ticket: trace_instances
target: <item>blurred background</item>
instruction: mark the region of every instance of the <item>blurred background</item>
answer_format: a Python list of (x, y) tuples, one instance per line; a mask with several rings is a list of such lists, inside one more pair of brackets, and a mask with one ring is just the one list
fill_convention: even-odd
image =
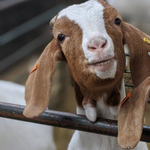
[[(49, 26), (49, 21), (62, 9), (66, 7), (71, 4), (84, 2), (86, 0), (54, 0), (56, 1), (48, 0), (1, 0), (0, 3), (0, 68), (0, 80), (5, 80), (10, 81), (24, 85), (31, 69), (45, 47), (52, 39), (51, 29)], [(49, 108), (55, 110), (76, 113), (76, 105), (74, 93), (67, 66), (63, 62), (58, 62), (56, 70), (54, 76), (53, 81), (53, 85), (52, 94), (50, 100)], [(137, 27), (148, 34), (150, 34), (150, 9), (150, 4), (149, 0), (143, 0), (142, 2), (139, 0), (132, 0), (132, 4), (130, 0), (123, 1), (125, 0), (109, 0), (112, 5), (121, 13), (123, 19)], [(63, 150), (67, 149), (67, 146), (74, 131), (73, 130), (58, 128), (54, 127), (54, 139), (58, 150)], [(148, 104), (146, 111), (146, 124), (150, 126), (150, 118), (148, 117), (150, 114), (150, 104)], [(126, 84), (132, 84), (131, 81), (130, 74), (126, 75), (125, 73)], [(125, 89), (130, 92), (132, 88), (128, 87)]]

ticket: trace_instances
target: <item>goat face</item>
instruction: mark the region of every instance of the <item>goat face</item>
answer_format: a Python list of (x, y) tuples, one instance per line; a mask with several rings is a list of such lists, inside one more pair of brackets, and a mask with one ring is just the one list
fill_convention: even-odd
[[(77, 5), (73, 5), (61, 11), (58, 15), (55, 21), (53, 26), (53, 30), (54, 38), (59, 41), (60, 46), (63, 53), (68, 63), (69, 68), (74, 80), (81, 86), (89, 87), (89, 84), (93, 88), (95, 85), (95, 80), (100, 86), (99, 82), (106, 85), (115, 80), (115, 82), (119, 80), (122, 76), (125, 66), (124, 53), (123, 51), (122, 36), (120, 25), (114, 22), (121, 21), (121, 17), (118, 14), (115, 9), (111, 9), (111, 12), (108, 11), (109, 5), (106, 3), (101, 3), (95, 0), (91, 0), (85, 3)], [(104, 6), (104, 5), (108, 5), (108, 7)]]

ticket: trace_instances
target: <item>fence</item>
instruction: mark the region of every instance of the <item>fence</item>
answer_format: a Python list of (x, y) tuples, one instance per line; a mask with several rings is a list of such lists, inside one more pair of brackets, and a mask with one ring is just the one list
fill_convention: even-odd
[[(53, 111), (47, 110), (38, 117), (33, 119), (30, 119), (23, 116), (23, 114), (24, 106), (11, 104), (7, 103), (0, 102), (0, 117), (8, 118), (13, 119), (35, 123), (54, 126), (65, 128), (72, 129), (89, 132), (106, 135), (113, 136), (117, 136), (118, 131), (117, 122), (117, 121), (99, 118), (96, 123), (92, 123), (84, 116), (69, 113)], [(144, 125), (143, 128), (143, 132), (142, 136), (141, 141), (150, 142), (150, 127)]]

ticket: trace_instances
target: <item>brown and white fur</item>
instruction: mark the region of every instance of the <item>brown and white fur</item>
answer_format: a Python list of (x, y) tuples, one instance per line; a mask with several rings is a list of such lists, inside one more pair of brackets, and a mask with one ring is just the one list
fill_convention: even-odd
[[(121, 102), (125, 96), (125, 91), (124, 87), (123, 74), (125, 67), (125, 63), (124, 44), (132, 45), (131, 46), (135, 44), (134, 41), (128, 40), (128, 34), (133, 33), (136, 29), (132, 26), (124, 22), (118, 12), (104, 0), (90, 0), (86, 2), (78, 5), (73, 5), (61, 11), (57, 16), (52, 19), (51, 24), (53, 27), (53, 32), (54, 38), (46, 48), (37, 62), (35, 68), (27, 79), (25, 97), (27, 106), (24, 111), (24, 115), (31, 118), (39, 115), (46, 109), (51, 91), (52, 79), (56, 61), (66, 61), (68, 65), (74, 84), (77, 103), (77, 113), (85, 115), (90, 121), (95, 122), (97, 117), (101, 117), (111, 119), (117, 119)], [(75, 132), (67, 150), (121, 150), (122, 148), (126, 149), (143, 150), (147, 150), (146, 143), (139, 142), (141, 136), (142, 116), (140, 118), (140, 131), (134, 130), (131, 121), (127, 119), (130, 114), (133, 118), (133, 123), (137, 122), (137, 118), (129, 112), (122, 112), (118, 120), (119, 124), (118, 143), (117, 138), (76, 131)], [(128, 32), (131, 27), (133, 31)], [(124, 133), (122, 132), (121, 128), (124, 128)], [(132, 111), (137, 112), (133, 107)], [(137, 34), (142, 34), (139, 30)], [(125, 121), (125, 126), (121, 123)], [(137, 126), (139, 124), (133, 124)], [(138, 137), (137, 139), (133, 137)]]

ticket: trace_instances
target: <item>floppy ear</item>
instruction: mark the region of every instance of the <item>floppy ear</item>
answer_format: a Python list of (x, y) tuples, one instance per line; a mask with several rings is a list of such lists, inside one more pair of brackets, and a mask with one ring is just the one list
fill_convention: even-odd
[(133, 81), (134, 87), (136, 87), (143, 81), (148, 77), (150, 76), (150, 58), (149, 54), (150, 50), (150, 36), (147, 35), (138, 29), (131, 25), (127, 23), (123, 23), (122, 28), (123, 35), (124, 37), (123, 42), (124, 40), (124, 44), (127, 44), (128, 49), (129, 47), (130, 57), (130, 64), (131, 76)]
[(136, 28), (129, 24), (125, 23), (124, 22), (122, 26), (122, 30), (124, 37), (124, 44), (127, 44), (130, 54), (130, 65), (131, 75), (135, 89), (132, 91), (130, 99), (123, 105), (119, 113), (118, 124), (118, 141), (121, 147), (124, 148), (133, 148), (137, 145), (140, 140), (142, 133), (142, 129), (144, 117), (144, 112), (147, 98), (149, 97), (150, 81), (150, 77), (149, 79), (150, 73), (150, 58), (148, 54), (149, 51), (150, 53), (150, 48), (149, 41), (150, 37)]
[(43, 52), (37, 62), (35, 66), (31, 72), (27, 80), (26, 84), (25, 93), (26, 107), (23, 113), (26, 117), (32, 118), (37, 116), (39, 115), (47, 108), (50, 95), (51, 91), (52, 79), (55, 68), (55, 64), (57, 60), (62, 60), (62, 53), (58, 44), (56, 40), (52, 40), (52, 42), (48, 44), (48, 45)]
[(124, 148), (128, 148), (132, 149), (137, 145), (141, 138), (143, 126), (144, 114), (146, 102), (150, 95), (150, 77), (146, 78), (141, 84), (132, 91), (131, 96), (128, 101), (125, 102), (122, 107), (119, 113), (118, 124), (118, 141), (121, 147)]

